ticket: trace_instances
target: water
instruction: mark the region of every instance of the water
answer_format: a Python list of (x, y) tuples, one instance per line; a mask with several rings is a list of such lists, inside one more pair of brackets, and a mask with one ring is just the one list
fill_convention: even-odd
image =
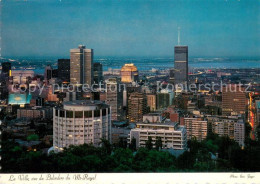
[[(99, 62), (103, 64), (103, 70), (106, 71), (110, 68), (115, 69), (119, 69), (126, 63), (134, 63), (140, 71), (155, 69), (163, 70), (168, 69), (174, 67), (174, 58), (168, 57), (157, 57), (150, 58), (138, 57), (102, 57), (104, 58), (99, 57), (95, 57), (94, 62)], [(260, 58), (202, 58), (194, 57), (189, 59), (189, 68), (247, 68), (260, 68)], [(57, 68), (57, 58), (40, 59), (30, 58), (3, 59), (3, 57), (0, 61), (1, 62), (8, 61), (12, 63), (12, 66), (16, 69), (29, 69), (34, 70), (36, 74), (44, 74), (44, 66), (50, 65), (54, 68)]]

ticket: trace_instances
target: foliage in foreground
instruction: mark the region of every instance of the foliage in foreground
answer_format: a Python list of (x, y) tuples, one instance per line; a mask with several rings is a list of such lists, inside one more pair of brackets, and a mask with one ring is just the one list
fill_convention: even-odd
[[(146, 148), (141, 148), (137, 150), (118, 146), (112, 147), (106, 140), (102, 140), (102, 146), (97, 148), (91, 145), (86, 144), (78, 146), (71, 146), (60, 153), (53, 153), (48, 156), (38, 151), (28, 151), (12, 141), (6, 141), (2, 143), (2, 148), (1, 152), (2, 158), (1, 162), (2, 168), (2, 172), (10, 173), (11, 172), (93, 172), (216, 172), (239, 171), (260, 171), (260, 144), (256, 141), (247, 140), (245, 149), (242, 150), (235, 142), (227, 137), (219, 137), (215, 135), (210, 135), (206, 140), (200, 143), (195, 140), (192, 140), (188, 142), (189, 151), (185, 152), (177, 158), (167, 152), (159, 151), (150, 147), (152, 146), (148, 144)], [(218, 155), (218, 159), (212, 159), (212, 155)]]

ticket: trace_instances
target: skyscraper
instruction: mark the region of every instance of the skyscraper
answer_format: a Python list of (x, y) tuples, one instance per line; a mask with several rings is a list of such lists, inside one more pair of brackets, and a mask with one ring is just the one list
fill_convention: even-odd
[(175, 84), (182, 83), (187, 83), (188, 81), (188, 46), (175, 46), (174, 57), (174, 62), (175, 60), (174, 66), (174, 70), (175, 68), (174, 74)]
[(130, 122), (141, 122), (143, 120), (143, 116), (147, 111), (147, 100), (145, 94), (136, 92), (132, 93), (131, 93), (128, 100), (128, 117)]
[(58, 75), (59, 79), (63, 80), (61, 81), (64, 82), (70, 82), (70, 59), (58, 59)]
[(11, 69), (11, 63), (9, 62), (3, 62), (2, 65), (2, 74), (7, 75), (8, 77), (9, 72)]
[(93, 49), (86, 49), (85, 46), (81, 45), (78, 45), (80, 46), (76, 49), (71, 49), (70, 52), (70, 62), (71, 60), (70, 67), (70, 83), (75, 85), (76, 84), (83, 84), (92, 85), (93, 83)]
[(94, 80), (93, 78), (94, 82), (94, 83), (98, 84), (103, 81), (103, 68), (101, 63), (95, 63), (93, 64)]
[(111, 120), (119, 120), (122, 118), (123, 110), (123, 89), (120, 89), (120, 87), (121, 87), (118, 79), (116, 78), (111, 78), (106, 81), (107, 92), (106, 90), (106, 104), (110, 105), (111, 107)]

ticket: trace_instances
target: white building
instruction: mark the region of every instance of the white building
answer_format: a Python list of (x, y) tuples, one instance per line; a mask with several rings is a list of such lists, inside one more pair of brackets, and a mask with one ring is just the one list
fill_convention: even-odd
[(234, 140), (242, 147), (244, 146), (245, 134), (245, 124), (243, 120), (244, 119), (239, 119), (239, 116), (227, 116), (229, 117), (224, 117), (212, 118), (212, 123), (211, 121), (212, 127), (212, 132), (219, 135), (220, 136), (228, 136), (229, 138)]
[(145, 144), (149, 137), (153, 138), (152, 139), (153, 146), (155, 147), (156, 137), (160, 137), (162, 141), (162, 148), (172, 148), (178, 150), (182, 150), (187, 148), (187, 140), (186, 129), (182, 126), (180, 126), (176, 123), (171, 123), (173, 122), (169, 123), (149, 124), (142, 123), (138, 124), (137, 124), (136, 128), (131, 130), (130, 134), (130, 138), (129, 141), (131, 141), (133, 137), (134, 138), (136, 139), (136, 148), (143, 147), (145, 147)]
[(78, 145), (86, 143), (89, 144), (91, 143), (95, 146), (99, 146), (100, 141), (101, 138), (105, 138), (111, 142), (111, 122), (110, 107), (104, 103), (100, 101), (85, 101), (77, 100), (75, 101), (65, 102), (63, 107), (55, 107), (53, 113), (53, 146), (55, 151), (61, 151), (64, 147), (68, 147), (70, 145)]
[(237, 121), (234, 125), (234, 140), (242, 147), (244, 147), (245, 135), (245, 125), (244, 121), (240, 119), (240, 120)]

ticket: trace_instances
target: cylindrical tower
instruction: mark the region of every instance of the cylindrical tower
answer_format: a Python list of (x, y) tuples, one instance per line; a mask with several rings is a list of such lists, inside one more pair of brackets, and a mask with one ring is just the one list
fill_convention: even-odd
[(100, 140), (101, 138), (105, 138), (111, 142), (111, 123), (110, 106), (100, 101), (95, 101), (77, 100), (75, 101), (64, 102), (63, 107), (55, 107), (53, 113), (53, 146), (55, 151), (62, 151), (64, 147), (68, 147), (70, 145), (78, 145), (86, 143), (89, 144), (91, 143), (95, 146), (99, 146)]

